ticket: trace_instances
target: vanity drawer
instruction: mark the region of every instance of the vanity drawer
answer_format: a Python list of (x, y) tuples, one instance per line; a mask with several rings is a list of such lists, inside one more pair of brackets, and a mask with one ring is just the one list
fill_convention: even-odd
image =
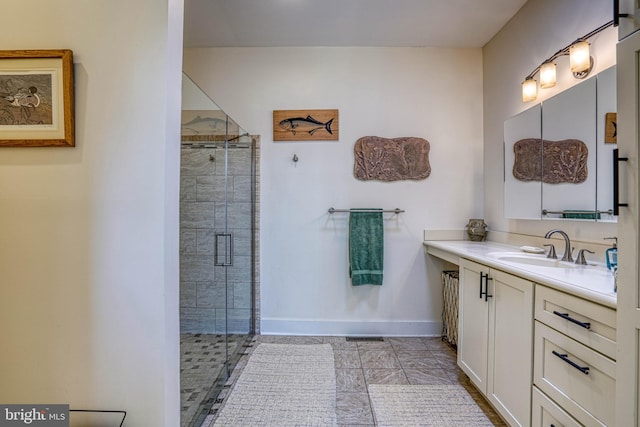
[(534, 339), (534, 384), (548, 396), (585, 426), (615, 426), (615, 371), (616, 365), (614, 361), (541, 323), (536, 320)]
[(612, 309), (581, 298), (540, 285), (536, 285), (535, 298), (535, 318), (540, 321), (615, 360), (616, 356), (616, 311)]
[(534, 386), (532, 396), (532, 427), (579, 427), (582, 425), (540, 391), (537, 387)]

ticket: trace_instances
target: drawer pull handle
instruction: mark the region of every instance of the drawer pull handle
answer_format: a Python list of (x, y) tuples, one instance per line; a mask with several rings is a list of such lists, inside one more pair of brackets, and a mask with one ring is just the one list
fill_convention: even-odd
[[(489, 294), (488, 293), (488, 281), (490, 280), (494, 280), (488, 275), (490, 274), (485, 274), (481, 272), (480, 275), (480, 300), (484, 296), (485, 303), (487, 300), (488, 302), (488, 298), (494, 296)], [(484, 278), (485, 288), (483, 292), (482, 287), (482, 282)]]
[(561, 359), (565, 362), (582, 372), (583, 374), (588, 375), (589, 373), (589, 367), (583, 367), (577, 364), (569, 359), (567, 354), (561, 354), (557, 352), (555, 350), (551, 352), (553, 353), (553, 354)]
[(591, 323), (589, 322), (582, 322), (570, 317), (568, 313), (561, 313), (557, 311), (553, 311), (553, 315), (554, 314), (562, 318), (578, 325), (586, 329), (590, 329)]

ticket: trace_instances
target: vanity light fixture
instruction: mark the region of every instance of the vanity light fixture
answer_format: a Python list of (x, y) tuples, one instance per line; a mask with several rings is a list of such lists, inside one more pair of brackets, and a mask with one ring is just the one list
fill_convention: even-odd
[(540, 89), (550, 88), (556, 85), (556, 65), (554, 61), (559, 57), (569, 55), (570, 57), (570, 69), (576, 79), (584, 79), (591, 71), (593, 67), (593, 59), (590, 55), (590, 45), (587, 40), (614, 24), (612, 20), (576, 40), (569, 45), (559, 50), (532, 71), (524, 80), (522, 84), (522, 98), (523, 102), (534, 101), (537, 97), (537, 83), (534, 78), (536, 74), (540, 73)]

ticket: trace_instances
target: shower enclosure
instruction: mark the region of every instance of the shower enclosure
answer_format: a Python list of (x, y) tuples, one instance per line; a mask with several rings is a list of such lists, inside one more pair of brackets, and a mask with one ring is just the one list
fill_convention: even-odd
[(257, 251), (256, 202), (255, 198), (257, 182), (256, 161), (258, 138), (250, 135), (217, 106), (187, 75), (183, 73), (183, 96), (181, 144), (180, 229), (180, 318), (181, 340), (181, 423), (182, 427), (201, 426), (233, 368), (255, 331), (255, 314), (254, 303), (256, 299), (257, 265), (254, 255)]

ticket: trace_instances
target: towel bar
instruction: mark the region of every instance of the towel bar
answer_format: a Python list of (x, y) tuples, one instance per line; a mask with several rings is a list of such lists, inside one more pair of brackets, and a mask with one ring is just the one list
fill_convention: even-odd
[(397, 214), (405, 212), (405, 210), (402, 210), (398, 208), (386, 210), (379, 210), (369, 209), (371, 210), (363, 209), (336, 209), (332, 207), (328, 209), (328, 213), (331, 214), (338, 212), (381, 212), (386, 213), (391, 212)]
[(542, 212), (543, 215), (554, 214), (569, 214), (567, 213), (576, 214), (607, 214), (611, 215), (615, 212), (612, 209), (604, 211), (596, 210), (572, 210), (554, 211), (550, 211), (546, 209), (543, 209)]

